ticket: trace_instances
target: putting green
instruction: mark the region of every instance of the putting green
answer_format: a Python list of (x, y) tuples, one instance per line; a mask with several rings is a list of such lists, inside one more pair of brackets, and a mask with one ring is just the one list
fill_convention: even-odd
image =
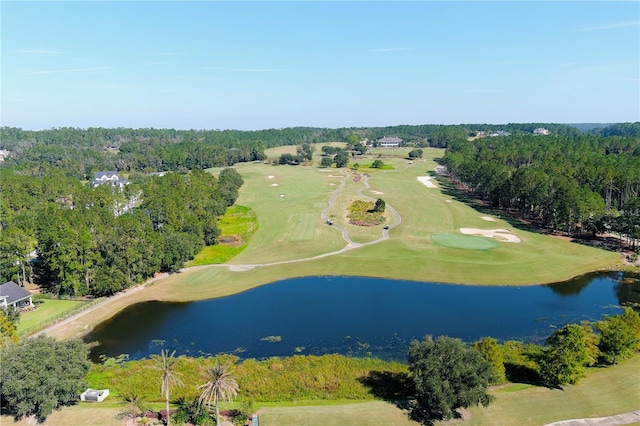
[(471, 250), (489, 250), (498, 246), (498, 243), (484, 238), (466, 235), (460, 235), (445, 233), (441, 233), (439, 234), (435, 234), (431, 237), (434, 243), (441, 246), (453, 248), (457, 248)]

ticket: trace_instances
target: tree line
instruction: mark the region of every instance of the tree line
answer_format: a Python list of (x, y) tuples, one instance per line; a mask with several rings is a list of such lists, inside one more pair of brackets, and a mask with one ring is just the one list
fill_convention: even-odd
[[(223, 169), (218, 178), (201, 170), (195, 170), (188, 174), (168, 173), (163, 176), (139, 176), (121, 191), (108, 186), (89, 187), (54, 167), (40, 166), (33, 168), (0, 168), (0, 189), (3, 195), (0, 199), (0, 279), (19, 282), (35, 281), (54, 294), (70, 296), (92, 295), (101, 296), (109, 295), (149, 278), (157, 271), (174, 271), (182, 267), (185, 261), (193, 258), (203, 246), (215, 244), (220, 232), (215, 222), (235, 201), (243, 181), (238, 172), (233, 169)], [(36, 260), (32, 261), (33, 251), (37, 253)]]
[[(67, 127), (36, 131), (23, 130), (19, 128), (5, 127), (0, 128), (0, 149), (9, 150), (10, 154), (5, 161), (8, 165), (40, 164), (44, 163), (60, 167), (70, 176), (80, 179), (89, 179), (95, 171), (107, 170), (148, 172), (171, 171), (181, 171), (230, 166), (238, 162), (265, 160), (264, 150), (276, 146), (311, 144), (336, 141), (353, 143), (367, 139), (372, 142), (385, 136), (394, 135), (400, 137), (407, 146), (446, 148), (451, 142), (461, 140), (480, 130), (507, 130), (512, 132), (529, 133), (536, 127), (544, 127), (559, 135), (575, 135), (580, 132), (575, 128), (567, 125), (548, 123), (512, 123), (505, 125), (468, 124), (464, 125), (404, 125), (380, 127), (330, 129), (326, 128), (300, 127), (251, 131), (229, 130), (197, 130), (109, 128), (90, 128), (84, 129)], [(626, 123), (597, 130), (606, 135), (613, 132), (638, 135), (638, 123)]]
[(514, 135), (509, 137), (485, 138), (473, 141), (461, 140), (450, 144), (442, 161), (447, 167), (452, 177), (481, 199), (485, 199), (495, 207), (512, 211), (521, 217), (537, 221), (544, 226), (573, 233), (612, 231), (620, 232), (639, 239), (640, 195), (640, 139), (636, 137), (604, 137), (595, 135), (557, 136)]

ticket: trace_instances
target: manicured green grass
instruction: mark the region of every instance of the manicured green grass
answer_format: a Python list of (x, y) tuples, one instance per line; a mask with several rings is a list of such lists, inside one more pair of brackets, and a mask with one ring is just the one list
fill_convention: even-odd
[(344, 405), (316, 406), (263, 407), (259, 410), (260, 416), (260, 424), (265, 426), (286, 425), (292, 425), (357, 426), (419, 425), (419, 423), (410, 421), (406, 413), (391, 403), (383, 401), (370, 401), (358, 403), (349, 403)]
[(435, 234), (431, 237), (435, 244), (445, 247), (455, 248), (471, 250), (488, 250), (500, 246), (497, 242), (492, 241), (488, 239), (466, 235), (462, 235), (447, 233), (441, 233), (439, 234)]
[[(193, 266), (224, 263), (235, 257), (246, 248), (251, 238), (258, 228), (258, 222), (255, 214), (251, 209), (239, 205), (235, 205), (230, 207), (222, 218), (217, 222), (221, 232), (219, 239), (220, 244), (205, 247), (201, 251), (187, 266)], [(235, 243), (229, 244), (224, 240), (239, 240)]]
[(568, 386), (561, 390), (541, 387), (531, 387), (520, 391), (496, 393), (497, 401), (487, 408), (477, 407), (470, 409), (471, 419), (465, 425), (480, 425), (513, 424), (514, 420), (520, 425), (538, 425), (567, 419), (608, 416), (640, 409), (640, 355), (625, 361), (616, 366), (600, 369), (591, 369), (586, 377), (576, 385)]
[(18, 335), (23, 336), (36, 331), (44, 326), (53, 322), (81, 309), (81, 308), (89, 302), (81, 301), (64, 300), (54, 299), (40, 299), (35, 302), (37, 309), (22, 313), (17, 327)]

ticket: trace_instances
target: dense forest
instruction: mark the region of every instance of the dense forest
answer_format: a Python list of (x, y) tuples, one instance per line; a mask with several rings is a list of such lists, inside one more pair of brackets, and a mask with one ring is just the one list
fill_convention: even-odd
[[(158, 271), (176, 271), (185, 261), (194, 257), (204, 245), (215, 244), (219, 233), (216, 221), (236, 199), (243, 180), (234, 169), (223, 169), (218, 178), (198, 169), (188, 174), (170, 173), (163, 176), (140, 176), (121, 190), (109, 185), (101, 185), (94, 188), (65, 175), (59, 168), (42, 165), (32, 169), (0, 168), (0, 273), (3, 280), (38, 282), (46, 289), (58, 295), (109, 295), (150, 277)], [(32, 262), (34, 250), (37, 255), (37, 262)]]
[(521, 217), (535, 221), (544, 226), (572, 233), (592, 233), (610, 231), (618, 232), (634, 239), (640, 238), (640, 137), (603, 136), (598, 135), (558, 136), (513, 135), (508, 137), (478, 139), (474, 141), (457, 141), (449, 145), (443, 161), (454, 178), (477, 196), (490, 202), (492, 206), (512, 211)]
[(95, 171), (112, 170), (123, 172), (141, 172), (182, 171), (231, 166), (235, 163), (265, 159), (264, 149), (278, 146), (308, 144), (337, 141), (348, 142), (350, 137), (362, 140), (375, 141), (386, 136), (396, 136), (404, 140), (407, 145), (421, 147), (447, 147), (451, 141), (464, 140), (471, 132), (481, 130), (508, 130), (514, 132), (530, 133), (533, 129), (544, 126), (556, 134), (578, 134), (578, 130), (568, 125), (535, 123), (531, 124), (487, 125), (404, 125), (368, 128), (345, 128), (335, 129), (302, 127), (253, 131), (225, 130), (197, 130), (106, 128), (61, 128), (38, 131), (27, 131), (17, 128), (1, 127), (0, 132), (0, 148), (10, 152), (5, 161), (6, 165), (29, 165), (46, 163), (60, 168), (69, 176), (78, 179), (90, 179)]

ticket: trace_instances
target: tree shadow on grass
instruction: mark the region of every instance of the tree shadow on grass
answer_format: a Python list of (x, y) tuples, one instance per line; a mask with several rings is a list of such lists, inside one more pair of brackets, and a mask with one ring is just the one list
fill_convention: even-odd
[(433, 425), (435, 420), (442, 420), (438, 418), (430, 418), (423, 410), (419, 409), (415, 396), (415, 389), (411, 377), (406, 373), (399, 373), (384, 371), (372, 371), (366, 376), (360, 377), (358, 380), (364, 385), (369, 388), (371, 394), (375, 397), (383, 400), (394, 405), (398, 408), (406, 413), (409, 419), (420, 423), (424, 425)]
[(469, 206), (481, 213), (485, 215), (494, 215), (507, 222), (514, 228), (530, 232), (541, 234), (548, 234), (550, 231), (539, 227), (534, 224), (530, 224), (519, 219), (508, 212), (497, 210), (485, 202), (476, 198), (471, 194), (464, 191), (459, 188), (448, 178), (441, 178), (437, 180), (440, 185), (442, 194), (449, 196), (453, 199)]
[(407, 373), (398, 373), (386, 371), (370, 371), (369, 374), (358, 379), (360, 383), (369, 388), (371, 394), (375, 397), (394, 404), (399, 408), (407, 411), (410, 407), (410, 401), (415, 393), (413, 382)]

